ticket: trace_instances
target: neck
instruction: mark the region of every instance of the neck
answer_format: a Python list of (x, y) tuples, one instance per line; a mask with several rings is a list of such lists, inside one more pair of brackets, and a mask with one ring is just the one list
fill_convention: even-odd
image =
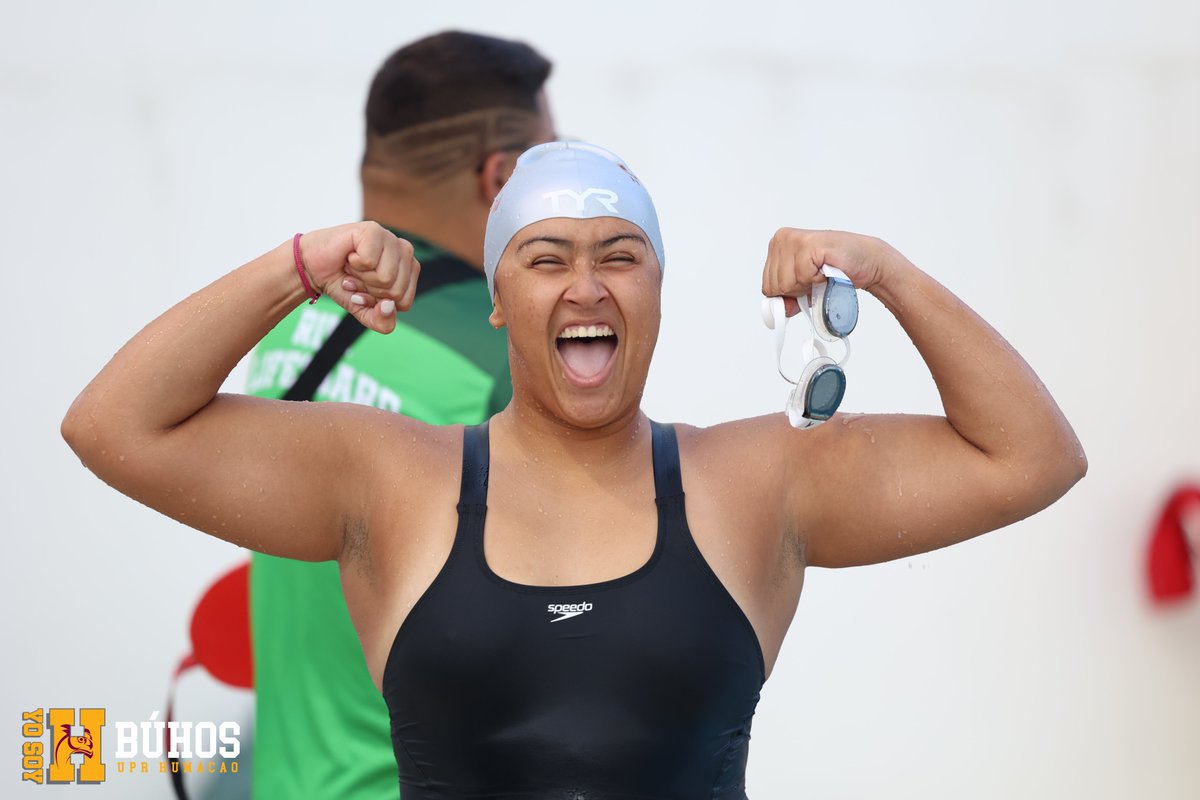
[(363, 217), (387, 226), (421, 237), (482, 272), (482, 258), (487, 211), (476, 203), (459, 202), (456, 198), (443, 198), (432, 192), (412, 195), (378, 191), (363, 187)]
[(545, 471), (561, 478), (583, 473), (593, 477), (597, 474), (620, 474), (627, 466), (641, 475), (645, 469), (643, 443), (649, 442), (650, 430), (649, 420), (636, 403), (616, 418), (596, 428), (579, 428), (557, 417), (531, 399), (523, 399), (519, 393), (515, 393), (510, 405), (493, 418), (491, 427), (494, 438), (535, 459), (535, 463)]

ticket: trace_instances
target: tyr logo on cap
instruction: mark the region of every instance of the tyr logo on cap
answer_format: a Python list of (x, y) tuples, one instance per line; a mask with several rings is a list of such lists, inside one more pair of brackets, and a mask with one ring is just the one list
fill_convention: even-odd
[[(592, 187), (587, 189), (582, 193), (578, 193), (570, 189), (562, 189), (542, 194), (543, 198), (551, 201), (554, 213), (572, 212), (581, 213), (585, 211), (588, 199), (593, 199), (597, 202), (608, 212), (612, 214), (618, 214), (615, 204), (619, 201), (618, 195), (612, 190)], [(573, 202), (574, 207), (566, 209), (562, 208), (562, 200), (568, 196)]]

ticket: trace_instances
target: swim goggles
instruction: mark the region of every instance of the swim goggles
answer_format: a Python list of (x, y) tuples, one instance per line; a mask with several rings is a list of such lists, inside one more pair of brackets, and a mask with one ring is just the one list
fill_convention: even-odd
[[(786, 335), (787, 319), (783, 297), (764, 298), (761, 311), (763, 320), (767, 327), (775, 331), (777, 362), (780, 375), (793, 386), (787, 398), (786, 413), (790, 424), (799, 430), (815, 427), (833, 416), (845, 395), (846, 380), (843, 368), (850, 356), (848, 336), (856, 326), (859, 308), (856, 290), (849, 278), (839, 269), (827, 265), (820, 268), (827, 280), (813, 285), (810, 297), (797, 298), (802, 316), (808, 320), (811, 331), (810, 339), (802, 344), (805, 365), (799, 378), (794, 380), (784, 371), (782, 356)], [(824, 342), (842, 341), (845, 352), (839, 361), (830, 357)]]

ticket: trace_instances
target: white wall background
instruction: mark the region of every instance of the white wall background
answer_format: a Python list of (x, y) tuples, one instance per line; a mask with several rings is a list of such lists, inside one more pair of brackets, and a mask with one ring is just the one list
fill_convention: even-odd
[[(3, 524), (0, 762), (0, 795), (77, 792), (116, 797), (167, 797), (166, 782), (113, 779), (89, 790), (18, 787), (19, 712), (40, 705), (106, 705), (111, 719), (142, 719), (163, 706), (167, 674), (186, 647), (186, 618), (201, 589), (246, 553), (182, 528), (110, 490), (81, 468), (56, 432), (69, 401), (123, 341), (168, 304), (297, 231), (356, 218), (362, 104), (372, 71), (400, 43), (450, 26), (525, 38), (557, 62), (550, 89), (560, 129), (609, 145), (632, 164), (657, 197), (669, 258), (662, 336), (645, 403), (651, 416), (705, 423), (780, 409), (785, 388), (772, 369), (770, 338), (757, 319), (757, 285), (767, 237), (780, 225), (841, 228), (882, 235), (960, 296), (1011, 341), (1043, 378), (1085, 444), (1091, 472), (1065, 499), (1030, 520), (950, 550), (855, 571), (811, 571), (798, 616), (758, 711), (749, 777), (752, 798), (1194, 798), (1200, 796), (1200, 599), (1164, 614), (1147, 603), (1142, 568), (1150, 523), (1171, 486), (1200, 472), (1200, 6), (1189, 0), (785, 3), (444, 3), (439, 11), (404, 3), (109, 3), (7, 2), (0, 9), (0, 249), (5, 262)], [(877, 301), (866, 299), (851, 366), (847, 410), (940, 413), (937, 391), (905, 334)], [(200, 719), (241, 702), (205, 688), (201, 677), (186, 685), (181, 717)]]

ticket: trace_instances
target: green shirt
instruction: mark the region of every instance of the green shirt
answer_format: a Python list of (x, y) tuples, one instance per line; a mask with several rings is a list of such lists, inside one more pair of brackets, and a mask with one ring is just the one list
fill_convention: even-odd
[[(389, 716), (384, 700), (372, 684), (343, 596), (336, 562), (309, 563), (254, 554), (250, 576), (250, 600), (256, 688), (256, 728), (253, 758), (253, 797), (329, 800), (348, 798), (395, 798), (399, 796), (397, 767), (391, 745)], [(314, 400), (352, 402), (391, 410), (431, 424), (476, 424), (504, 408), (511, 397), (506, 335), (488, 324), (491, 304), (483, 274), (472, 270), (472, 278), (417, 293), (412, 310), (397, 315), (397, 330), (386, 336), (368, 330), (353, 344), (317, 390)], [(300, 306), (269, 333), (250, 355), (248, 393), (277, 399), (285, 393), (346, 312), (324, 296), (316, 304)], [(414, 244), (417, 259), (424, 264), (448, 255), (425, 241), (394, 231)], [(459, 261), (453, 268), (473, 269)]]

